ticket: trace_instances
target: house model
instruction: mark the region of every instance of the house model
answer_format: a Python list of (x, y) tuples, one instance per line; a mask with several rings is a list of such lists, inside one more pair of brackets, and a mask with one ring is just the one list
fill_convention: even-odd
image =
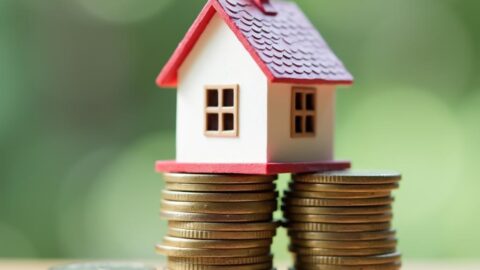
[(263, 174), (296, 173), (315, 171), (345, 169), (351, 166), (349, 162), (335, 161), (333, 155), (335, 107), (335, 93), (337, 85), (351, 85), (354, 79), (335, 55), (312, 24), (294, 3), (283, 1), (255, 0), (209, 0), (171, 58), (158, 76), (157, 83), (160, 87), (177, 88), (177, 144), (175, 161), (158, 161), (156, 167), (158, 172)]

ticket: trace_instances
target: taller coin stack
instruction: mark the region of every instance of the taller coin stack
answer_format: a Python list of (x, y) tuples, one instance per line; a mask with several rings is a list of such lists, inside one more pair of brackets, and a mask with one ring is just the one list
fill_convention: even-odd
[(387, 172), (365, 172), (341, 171), (336, 172), (295, 175), (285, 196), (282, 207), (284, 211), (285, 222), (291, 241), (289, 249), (294, 254), (295, 270), (310, 270), (317, 269), (328, 270), (345, 269), (380, 270), (401, 269), (401, 257), (396, 248), (397, 242), (395, 236), (396, 232), (391, 228), (393, 198), (391, 194), (392, 190), (397, 189), (401, 178), (400, 174)]
[(169, 221), (168, 233), (162, 244), (157, 246), (157, 251), (161, 254), (168, 256), (167, 270), (217, 270), (222, 269), (229, 270), (270, 270), (273, 266), (273, 257), (270, 252), (270, 247), (278, 225), (272, 218), (273, 213), (277, 208), (277, 195), (274, 182), (277, 177), (250, 175), (217, 175), (195, 174), (165, 174), (166, 187), (162, 193), (161, 216)]

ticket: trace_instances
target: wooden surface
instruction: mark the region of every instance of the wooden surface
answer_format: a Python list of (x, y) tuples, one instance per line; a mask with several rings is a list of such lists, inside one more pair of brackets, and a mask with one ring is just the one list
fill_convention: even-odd
[[(443, 262), (435, 262), (433, 263), (423, 262), (421, 263), (405, 263), (402, 269), (405, 270), (476, 270), (480, 269), (480, 263), (465, 263)], [(51, 266), (65, 263), (65, 261), (18, 261), (0, 260), (0, 270), (46, 270)], [(277, 270), (283, 270), (288, 269), (285, 267), (277, 266)]]

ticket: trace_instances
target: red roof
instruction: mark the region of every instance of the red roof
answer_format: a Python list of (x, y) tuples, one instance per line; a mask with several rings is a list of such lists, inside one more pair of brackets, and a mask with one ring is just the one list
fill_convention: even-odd
[(277, 82), (311, 84), (350, 84), (354, 81), (352, 76), (332, 51), (316, 29), (295, 3), (280, 1), (272, 1), (271, 5), (276, 11), (278, 15), (269, 15), (263, 12), (255, 5), (254, 0), (209, 0), (204, 8), (178, 47), (157, 78), (157, 84), (162, 87), (177, 87), (177, 72), (183, 62), (189, 54), (215, 13), (219, 14), (232, 30), (271, 82)]

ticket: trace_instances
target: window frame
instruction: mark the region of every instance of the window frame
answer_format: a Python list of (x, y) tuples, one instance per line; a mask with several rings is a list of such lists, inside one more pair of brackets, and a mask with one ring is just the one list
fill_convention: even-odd
[[(291, 92), (291, 109), (290, 132), (291, 138), (311, 138), (316, 137), (317, 131), (317, 89), (313, 87), (305, 87), (293, 86)], [(313, 110), (307, 109), (307, 95), (313, 95)], [(313, 119), (312, 125), (313, 129), (313, 132), (307, 132), (306, 130), (308, 117), (312, 117)], [(302, 132), (297, 132), (296, 117), (301, 117), (302, 128)], [(297, 99), (297, 94), (300, 93), (302, 98), (301, 103), (301, 109), (296, 109)]]
[[(204, 86), (204, 135), (208, 137), (239, 137), (239, 84), (232, 84), (228, 85), (226, 84), (224, 85), (208, 85)], [(218, 114), (218, 130), (213, 131), (208, 129), (208, 114)], [(229, 106), (225, 107), (223, 105), (224, 101), (223, 98), (225, 90), (233, 90), (233, 106)], [(216, 90), (218, 95), (218, 103), (216, 107), (208, 107), (209, 93), (212, 90)], [(224, 130), (224, 114), (233, 114), (233, 130)]]

